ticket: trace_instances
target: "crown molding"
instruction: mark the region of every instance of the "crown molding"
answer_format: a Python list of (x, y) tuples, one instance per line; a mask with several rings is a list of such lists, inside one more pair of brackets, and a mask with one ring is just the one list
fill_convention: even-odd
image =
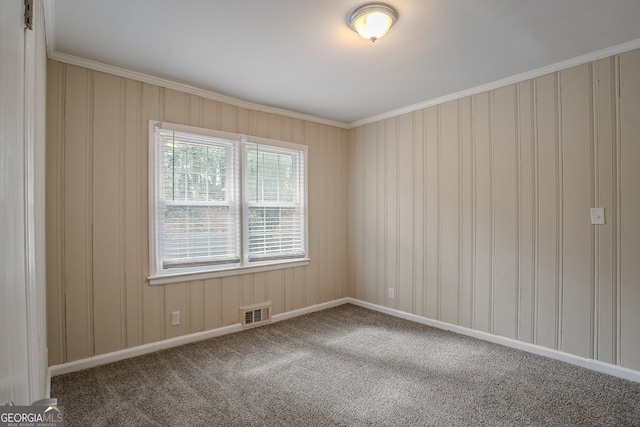
[(95, 61), (72, 55), (61, 53), (53, 49), (49, 56), (50, 59), (73, 65), (130, 79), (198, 96), (215, 101), (226, 103), (234, 106), (287, 117), (345, 129), (349, 129), (349, 125), (346, 123), (323, 118), (274, 107), (257, 104), (245, 101), (186, 84), (140, 72), (127, 69)]
[(540, 68), (503, 79), (433, 99), (373, 116), (349, 123), (349, 128), (354, 128), (391, 118), (466, 97), (493, 90), (510, 85), (587, 63), (640, 48), (640, 38), (634, 40), (613, 46)]

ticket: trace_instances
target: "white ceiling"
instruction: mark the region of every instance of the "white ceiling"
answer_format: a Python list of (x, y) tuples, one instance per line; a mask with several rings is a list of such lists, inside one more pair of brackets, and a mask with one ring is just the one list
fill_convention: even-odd
[(164, 78), (260, 105), (275, 107), (344, 123), (351, 123), (506, 78), (640, 38), (640, 0), (387, 0), (399, 13), (399, 18), (386, 37), (373, 43), (361, 38), (346, 25), (351, 10), (367, 1), (356, 0), (55, 0), (48, 19), (54, 32), (49, 49), (56, 53), (66, 54)]

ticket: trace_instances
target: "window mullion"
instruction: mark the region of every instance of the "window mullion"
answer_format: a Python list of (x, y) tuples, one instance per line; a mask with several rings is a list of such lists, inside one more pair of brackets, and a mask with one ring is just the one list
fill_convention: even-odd
[(237, 143), (237, 150), (239, 157), (239, 169), (236, 173), (238, 190), (239, 190), (239, 200), (241, 204), (240, 215), (240, 244), (242, 265), (246, 265), (248, 261), (249, 246), (248, 241), (249, 237), (248, 212), (247, 202), (248, 192), (246, 187), (247, 183), (247, 178), (246, 169), (247, 165), (246, 152), (246, 141), (242, 140)]

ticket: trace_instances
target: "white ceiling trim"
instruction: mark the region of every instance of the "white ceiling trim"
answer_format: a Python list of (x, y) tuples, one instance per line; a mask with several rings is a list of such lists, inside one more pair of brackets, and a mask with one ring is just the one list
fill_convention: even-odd
[(607, 48), (510, 77), (486, 84), (422, 102), (349, 123), (340, 122), (283, 109), (252, 103), (185, 84), (135, 71), (122, 68), (55, 51), (55, 27), (51, 19), (46, 25), (47, 45), (50, 59), (155, 85), (166, 88), (180, 91), (216, 101), (222, 102), (239, 107), (318, 123), (345, 129), (350, 129), (391, 118), (466, 97), (493, 90), (541, 76), (640, 48), (640, 38)]
[(134, 80), (159, 86), (164, 88), (171, 89), (198, 96), (208, 99), (229, 104), (234, 106), (288, 117), (336, 127), (345, 129), (349, 129), (349, 124), (283, 109), (253, 103), (241, 100), (189, 85), (131, 70), (102, 63), (75, 56), (53, 51), (49, 56), (50, 59), (56, 60), (61, 62)]
[(640, 39), (636, 39), (631, 41), (600, 50), (577, 57), (500, 80), (419, 103), (353, 122), (348, 124), (349, 128), (354, 128), (416, 111), (466, 97), (489, 91), (566, 69), (640, 48)]

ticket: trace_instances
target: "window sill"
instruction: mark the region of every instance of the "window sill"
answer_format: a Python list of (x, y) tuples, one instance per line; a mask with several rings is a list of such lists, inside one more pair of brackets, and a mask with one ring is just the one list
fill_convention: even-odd
[(301, 267), (309, 265), (310, 258), (287, 261), (281, 261), (272, 263), (246, 267), (236, 267), (205, 272), (185, 273), (170, 275), (156, 276), (148, 277), (149, 285), (163, 285), (167, 284), (188, 282), (202, 280), (256, 273), (289, 268)]

